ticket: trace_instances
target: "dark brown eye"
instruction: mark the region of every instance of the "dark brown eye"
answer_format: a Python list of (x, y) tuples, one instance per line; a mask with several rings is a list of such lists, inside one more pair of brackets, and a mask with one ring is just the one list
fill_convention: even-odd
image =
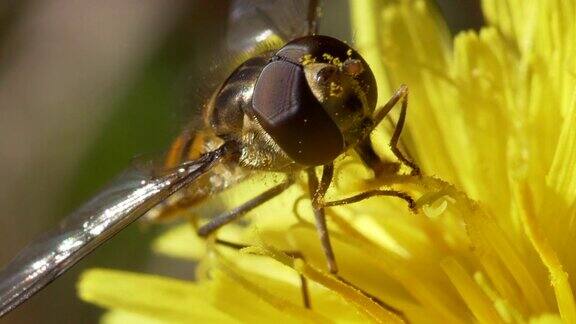
[(308, 166), (321, 165), (328, 163), (341, 154), (345, 146), (343, 135), (337, 125), (316, 98), (307, 82), (302, 66), (285, 61), (275, 61), (267, 64), (262, 71), (255, 85), (252, 101), (252, 108), (257, 119), (264, 129), (291, 159), (298, 163)]
[(355, 112), (361, 110), (362, 108), (362, 103), (358, 96), (354, 95), (349, 95), (345, 102), (345, 104), (346, 108), (350, 110)]
[(316, 75), (316, 81), (321, 84), (326, 84), (334, 75), (337, 71), (337, 68), (334, 66), (328, 66), (326, 67), (321, 69)]

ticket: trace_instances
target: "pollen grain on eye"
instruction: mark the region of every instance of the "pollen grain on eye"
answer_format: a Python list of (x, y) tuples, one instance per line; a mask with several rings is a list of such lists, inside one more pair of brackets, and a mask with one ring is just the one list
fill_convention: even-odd
[(323, 59), (327, 62), (339, 68), (341, 68), (343, 63), (342, 62), (339, 57), (336, 57), (328, 53), (324, 53), (322, 56)]
[(316, 58), (314, 57), (310, 54), (304, 54), (300, 59), (300, 63), (305, 66), (314, 63), (316, 63)]
[(343, 87), (335, 82), (331, 82), (329, 88), (329, 96), (334, 97), (339, 97), (342, 95), (343, 91)]

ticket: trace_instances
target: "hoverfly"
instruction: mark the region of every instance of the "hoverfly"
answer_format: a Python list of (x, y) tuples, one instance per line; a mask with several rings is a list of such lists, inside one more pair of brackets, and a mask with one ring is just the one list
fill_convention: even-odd
[[(198, 229), (199, 236), (210, 236), (222, 226), (235, 220), (254, 208), (279, 195), (293, 184), (297, 173), (306, 172), (318, 233), (330, 272), (336, 274), (338, 270), (325, 219), (325, 208), (359, 201), (374, 196), (391, 196), (403, 199), (413, 208), (416, 203), (408, 194), (391, 190), (374, 190), (336, 201), (326, 202), (324, 198), (334, 175), (333, 161), (350, 148), (356, 150), (365, 164), (377, 172), (395, 172), (399, 170), (384, 166), (370, 146), (369, 135), (399, 101), (401, 110), (390, 144), (393, 152), (400, 161), (410, 167), (414, 175), (419, 173), (419, 168), (399, 151), (398, 144), (407, 110), (407, 87), (401, 86), (383, 107), (376, 109), (377, 91), (375, 78), (365, 60), (350, 46), (334, 38), (317, 35), (320, 5), (318, 0), (233, 0), (230, 5), (230, 29), (228, 40), (234, 40), (232, 52), (254, 47), (265, 38), (273, 35), (283, 40), (282, 46), (248, 58), (215, 88), (203, 107), (203, 127), (185, 130), (174, 142), (167, 154), (161, 170), (130, 169), (62, 222), (57, 229), (29, 245), (0, 272), (0, 316), (15, 308), (59, 276), (97, 247), (156, 206), (154, 212), (160, 214), (191, 207), (215, 192), (219, 192), (247, 177), (251, 170), (282, 172), (287, 176), (285, 180), (243, 204), (212, 219)], [(320, 179), (316, 174), (317, 167), (323, 169)], [(171, 204), (164, 203), (172, 196)]]

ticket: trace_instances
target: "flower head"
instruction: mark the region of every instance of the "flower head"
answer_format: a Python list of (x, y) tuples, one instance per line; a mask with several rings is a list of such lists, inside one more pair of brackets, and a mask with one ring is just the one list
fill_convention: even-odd
[[(84, 275), (79, 285), (81, 298), (112, 310), (104, 317), (111, 322), (142, 321), (154, 322), (199, 320), (256, 322), (277, 320), (323, 322), (343, 322), (356, 321), (432, 323), (457, 322), (532, 323), (576, 323), (576, 308), (573, 292), (576, 257), (570, 247), (575, 238), (576, 194), (576, 109), (575, 99), (576, 3), (552, 1), (483, 0), (483, 9), (489, 25), (478, 32), (463, 32), (452, 38), (443, 21), (426, 0), (384, 2), (367, 0), (351, 2), (357, 45), (377, 76), (381, 104), (402, 83), (409, 85), (410, 99), (407, 125), (402, 138), (404, 147), (422, 169), (425, 176), (400, 175), (375, 179), (353, 154), (337, 161), (337, 179), (327, 196), (334, 198), (381, 187), (406, 191), (417, 197), (418, 213), (410, 213), (404, 202), (388, 198), (376, 198), (328, 210), (330, 231), (342, 279), (328, 274), (306, 199), (302, 199), (306, 182), (253, 211), (249, 226), (230, 225), (222, 229), (217, 237), (249, 246), (239, 251), (196, 238), (190, 225), (175, 228), (157, 240), (154, 250), (176, 257), (200, 261), (194, 282), (109, 270), (91, 270)], [(267, 187), (274, 179), (251, 180), (222, 195), (229, 207), (243, 201), (260, 186)], [(389, 159), (387, 125), (371, 136), (376, 150), (385, 159)], [(311, 308), (305, 308), (302, 303), (302, 277), (307, 278)], [(210, 202), (200, 207), (199, 214), (216, 206)]]

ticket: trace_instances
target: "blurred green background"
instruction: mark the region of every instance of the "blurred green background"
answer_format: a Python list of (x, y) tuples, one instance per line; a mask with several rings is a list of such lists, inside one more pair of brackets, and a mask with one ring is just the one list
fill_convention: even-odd
[[(191, 99), (203, 77), (194, 72), (207, 62), (217, 59), (215, 46), (225, 33), (228, 1), (144, 0), (112, 0), (90, 1), (64, 0), (3, 0), (0, 6), (0, 265), (7, 263), (26, 243), (56, 223), (129, 164), (133, 157), (162, 151), (185, 123), (196, 103)], [(189, 266), (149, 255), (148, 244), (160, 228), (132, 225), (21, 307), (0, 321), (10, 323), (95, 323), (101, 311), (78, 300), (75, 295), (75, 283), (81, 270), (92, 267), (105, 267), (184, 276), (191, 274)], [(481, 20), (477, 1), (445, 1), (438, 2), (440, 10), (449, 18), (449, 25), (454, 31), (480, 26)], [(321, 32), (349, 40), (348, 16), (347, 0), (326, 0)]]

